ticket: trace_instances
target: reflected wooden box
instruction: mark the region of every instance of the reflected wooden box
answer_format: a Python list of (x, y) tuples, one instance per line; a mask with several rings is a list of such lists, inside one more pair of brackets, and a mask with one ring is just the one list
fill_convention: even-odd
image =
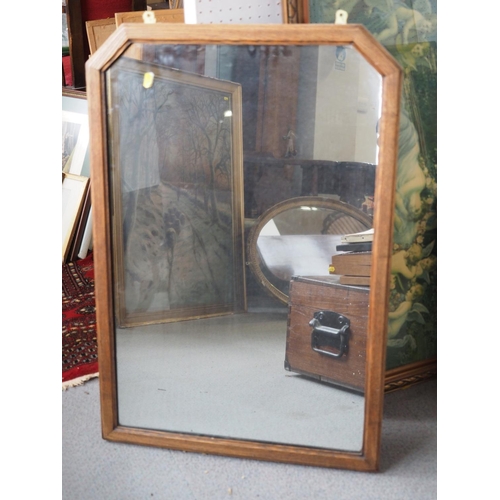
[(363, 287), (342, 285), (338, 283), (338, 276), (319, 276), (317, 277), (293, 277), (291, 281), (286, 344), (285, 365), (286, 370), (309, 376), (316, 379), (360, 392), (365, 391), (366, 335), (367, 330), (369, 287)]

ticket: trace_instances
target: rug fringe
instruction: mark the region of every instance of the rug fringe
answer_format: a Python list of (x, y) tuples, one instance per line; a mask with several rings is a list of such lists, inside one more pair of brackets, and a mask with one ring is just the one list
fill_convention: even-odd
[(64, 391), (68, 389), (69, 388), (83, 385), (84, 383), (93, 378), (99, 377), (99, 373), (92, 373), (94, 374), (90, 374), (79, 377), (76, 378), (62, 383), (62, 390)]

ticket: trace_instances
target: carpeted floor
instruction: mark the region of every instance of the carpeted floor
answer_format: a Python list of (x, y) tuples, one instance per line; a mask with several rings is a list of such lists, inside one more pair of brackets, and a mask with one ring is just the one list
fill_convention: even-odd
[(80, 384), (98, 375), (97, 348), (95, 308), (93, 255), (89, 254), (86, 258), (62, 265), (62, 375), (63, 389)]
[(385, 396), (380, 473), (367, 473), (248, 460), (191, 453), (105, 441), (101, 437), (98, 379), (94, 379), (81, 386), (62, 393), (62, 500), (218, 500), (222, 499), (269, 500), (432, 500), (437, 499), (437, 381), (430, 380), (403, 390), (396, 391)]

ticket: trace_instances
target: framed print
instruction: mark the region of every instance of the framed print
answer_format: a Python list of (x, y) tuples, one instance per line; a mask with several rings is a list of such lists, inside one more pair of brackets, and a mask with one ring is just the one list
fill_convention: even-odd
[[(154, 12), (156, 22), (177, 23), (184, 23), (184, 9), (155, 9)], [(116, 26), (118, 26), (125, 22), (130, 23), (135, 22), (140, 23), (144, 22), (143, 17), (143, 12), (137, 11), (133, 11), (127, 12), (116, 13), (115, 16)]]
[(244, 269), (242, 254), (242, 235), (241, 86), (234, 83), (175, 70), (123, 57), (110, 68), (108, 75), (110, 114), (109, 126), (115, 132), (111, 146), (112, 181), (115, 219), (113, 229), (116, 286), (115, 295), (118, 324), (128, 326), (211, 316), (245, 310)]
[(116, 28), (115, 18), (110, 18), (88, 21), (86, 21), (86, 29), (89, 43), (90, 53), (92, 55), (113, 32)]
[(88, 114), (86, 96), (85, 92), (62, 88), (62, 172), (78, 175), (88, 176), (90, 172), (89, 158), (88, 154), (89, 134)]
[(435, 376), (437, 372), (437, 0), (426, 1), (406, 0), (400, 2), (345, 0), (332, 2), (328, 0), (287, 0), (305, 15), (300, 21), (290, 15), (289, 22), (313, 23), (317, 25), (334, 22), (337, 9), (344, 9), (348, 15), (348, 22), (362, 24), (400, 64), (404, 72), (400, 121), (398, 169), (396, 183), (396, 204), (394, 230), (386, 366), (386, 391), (398, 389)]
[(64, 263), (68, 254), (74, 233), (79, 222), (81, 213), (88, 187), (89, 182), (89, 178), (69, 173), (63, 173), (62, 182), (62, 262)]
[[(402, 72), (395, 60), (361, 25), (276, 25), (123, 23), (87, 62), (87, 84), (91, 137), (93, 239), (103, 439), (111, 441), (262, 460), (371, 471), (379, 468), (396, 170)], [(360, 289), (334, 282), (336, 276), (325, 276), (307, 292), (308, 303), (291, 306), (271, 294), (252, 270), (247, 248), (260, 213), (290, 197), (300, 197), (293, 210), (276, 213), (261, 230), (296, 240), (305, 237), (317, 251), (318, 230), (341, 238), (344, 232), (372, 226), (374, 231), (371, 253), (370, 286), (365, 286), (356, 301), (350, 299)], [(311, 370), (286, 364), (286, 349), (293, 337), (294, 354), (311, 360)], [(299, 262), (302, 282), (310, 284), (317, 262), (309, 254)], [(350, 391), (334, 375), (340, 366), (356, 379), (356, 392)], [(345, 218), (355, 213), (343, 205), (362, 207), (367, 195), (373, 198), (364, 216)], [(277, 256), (281, 277), (285, 275), (289, 250)], [(328, 273), (332, 253), (326, 250), (321, 258)], [(346, 209), (324, 214), (322, 203)], [(316, 358), (328, 373), (315, 372)]]
[(80, 258), (85, 258), (79, 256), (82, 252), (82, 248), (85, 234), (89, 228), (91, 232), (91, 184), (89, 180), (89, 183), (82, 206), (77, 225), (76, 225), (69, 251), (67, 255), (67, 261), (71, 262)]
[(68, 31), (67, 18), (65, 9), (65, 5), (63, 3), (62, 10), (62, 54), (65, 55), (69, 55), (69, 40)]
[(309, 14), (308, 9), (307, 0), (282, 0), (283, 19), (284, 23), (294, 24), (297, 23), (309, 23)]

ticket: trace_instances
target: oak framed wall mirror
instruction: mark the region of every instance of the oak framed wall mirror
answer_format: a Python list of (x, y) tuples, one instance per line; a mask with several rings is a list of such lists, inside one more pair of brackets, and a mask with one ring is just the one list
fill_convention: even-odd
[[(361, 25), (346, 25), (176, 25), (122, 24), (87, 63), (87, 74), (94, 211), (94, 249), (102, 424), (103, 437), (107, 440), (229, 456), (368, 471), (378, 469), (384, 387), (387, 312), (401, 79), (401, 68)], [(363, 228), (373, 229), (369, 286), (341, 285), (329, 267), (337, 245), (332, 239)], [(272, 294), (251, 259), (264, 258), (260, 236), (278, 241), (265, 268), (277, 272), (289, 255), (309, 245), (311, 267), (291, 263), (284, 277), (291, 282), (284, 299)], [(254, 241), (257, 248), (248, 253), (248, 243)]]

